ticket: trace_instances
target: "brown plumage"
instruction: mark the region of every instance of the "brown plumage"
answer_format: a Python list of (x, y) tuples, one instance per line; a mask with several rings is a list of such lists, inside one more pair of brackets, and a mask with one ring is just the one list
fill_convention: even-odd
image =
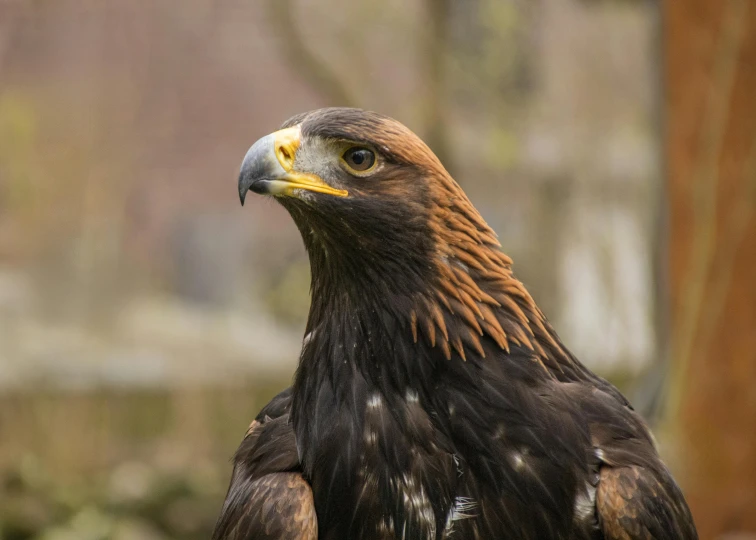
[(280, 399), (268, 405), (257, 419), (252, 422), (236, 455), (237, 464), (232, 481), (236, 489), (235, 493), (230, 493), (223, 510), (230, 519), (217, 528), (215, 534), (228, 539), (313, 540), (317, 539), (317, 517), (310, 486), (296, 469), (298, 465), (295, 453), (287, 452), (294, 444), (292, 431), (289, 424), (288, 406), (281, 406)]
[(302, 235), (312, 269), (312, 304), (295, 383), (261, 411), (237, 453), (232, 481), (214, 539), (289, 538), (293, 534), (324, 539), (358, 538), (695, 539), (696, 531), (682, 495), (657, 455), (649, 430), (615, 387), (590, 372), (564, 346), (522, 283), (513, 276), (511, 260), (501, 252), (497, 237), (426, 145), (402, 124), (380, 115), (354, 109), (323, 109), (292, 118), (279, 132), (261, 139), (247, 152), (238, 183), (242, 203), (248, 190), (275, 196), (292, 216)]

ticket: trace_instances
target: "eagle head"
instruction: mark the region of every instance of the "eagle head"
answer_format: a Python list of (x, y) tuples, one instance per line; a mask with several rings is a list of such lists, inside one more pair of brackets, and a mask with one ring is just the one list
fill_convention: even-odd
[[(468, 349), (484, 355), (481, 339), (507, 350), (511, 342), (537, 348), (530, 338), (542, 334), (549, 346), (558, 347), (541, 314), (522, 284), (512, 276), (510, 259), (502, 252), (495, 234), (427, 145), (400, 122), (376, 113), (347, 108), (326, 108), (298, 115), (287, 121), (280, 130), (258, 140), (245, 155), (238, 184), (242, 204), (248, 191), (273, 196), (289, 211), (301, 233), (310, 258), (313, 295), (310, 324), (335, 312), (386, 306), (392, 317), (403, 321), (416, 342), (421, 337), (432, 347), (440, 346), (448, 358), (454, 349), (464, 358)], [(329, 304), (343, 299), (349, 306)]]
[[(422, 140), (400, 122), (376, 113), (350, 108), (326, 108), (298, 115), (287, 121), (280, 130), (261, 138), (249, 149), (242, 164), (238, 186), (242, 205), (248, 191), (273, 196), (289, 211), (301, 232), (316, 273), (320, 262), (338, 264), (340, 273), (355, 277), (380, 274), (385, 279), (417, 278), (427, 282), (444, 271), (442, 267), (456, 260), (455, 246), (464, 246), (473, 251), (499, 246), (495, 235), (433, 153)], [(479, 253), (472, 253), (469, 259), (477, 263)]]

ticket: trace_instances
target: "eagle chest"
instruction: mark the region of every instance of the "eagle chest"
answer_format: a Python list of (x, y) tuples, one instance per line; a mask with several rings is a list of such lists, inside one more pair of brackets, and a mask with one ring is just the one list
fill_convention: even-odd
[(323, 419), (311, 418), (312, 423), (320, 423), (310, 444), (304, 443), (305, 468), (310, 475), (322, 536), (338, 538), (435, 538), (438, 531), (443, 531), (454, 512), (455, 495), (459, 476), (458, 462), (431, 420), (431, 415), (423, 408), (415, 390), (407, 389), (403, 396), (387, 395), (377, 391), (365, 392), (359, 404), (349, 399), (340, 404)]

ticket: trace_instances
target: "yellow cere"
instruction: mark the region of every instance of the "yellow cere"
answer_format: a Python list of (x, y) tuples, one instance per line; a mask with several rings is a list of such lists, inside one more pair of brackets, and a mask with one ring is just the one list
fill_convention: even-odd
[(301, 132), (299, 126), (279, 130), (274, 135), (274, 151), (277, 159), (286, 173), (280, 180), (272, 183), (272, 192), (288, 196), (292, 196), (294, 190), (299, 189), (341, 197), (348, 197), (348, 191), (332, 187), (325, 182), (317, 175), (308, 173), (301, 173), (293, 171), (297, 151), (300, 145), (300, 138)]

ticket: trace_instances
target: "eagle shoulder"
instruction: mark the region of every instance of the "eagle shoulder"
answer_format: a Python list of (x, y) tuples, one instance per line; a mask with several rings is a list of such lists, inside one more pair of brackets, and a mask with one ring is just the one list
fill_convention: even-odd
[(678, 487), (664, 466), (659, 462), (658, 467), (648, 468), (637, 466), (615, 467), (602, 467), (596, 497), (596, 507), (599, 524), (606, 540), (697, 540), (698, 536), (689, 510)]
[(629, 405), (624, 398), (617, 399), (618, 392), (608, 392), (604, 386), (571, 385), (570, 396), (579, 404), (590, 433), (593, 453), (598, 462), (590, 464), (598, 473), (598, 481), (595, 490), (595, 518), (605, 540), (696, 540), (698, 536), (688, 507), (682, 493), (658, 454), (654, 440), (646, 423)]
[(213, 534), (212, 540), (243, 540), (260, 539), (281, 540), (296, 539), (317, 540), (317, 520), (311, 487), (302, 476), (298, 458), (293, 428), (288, 420), (291, 403), (291, 389), (287, 389), (272, 400), (259, 414), (251, 424), (245, 437), (235, 455), (233, 474), (222, 510)]

